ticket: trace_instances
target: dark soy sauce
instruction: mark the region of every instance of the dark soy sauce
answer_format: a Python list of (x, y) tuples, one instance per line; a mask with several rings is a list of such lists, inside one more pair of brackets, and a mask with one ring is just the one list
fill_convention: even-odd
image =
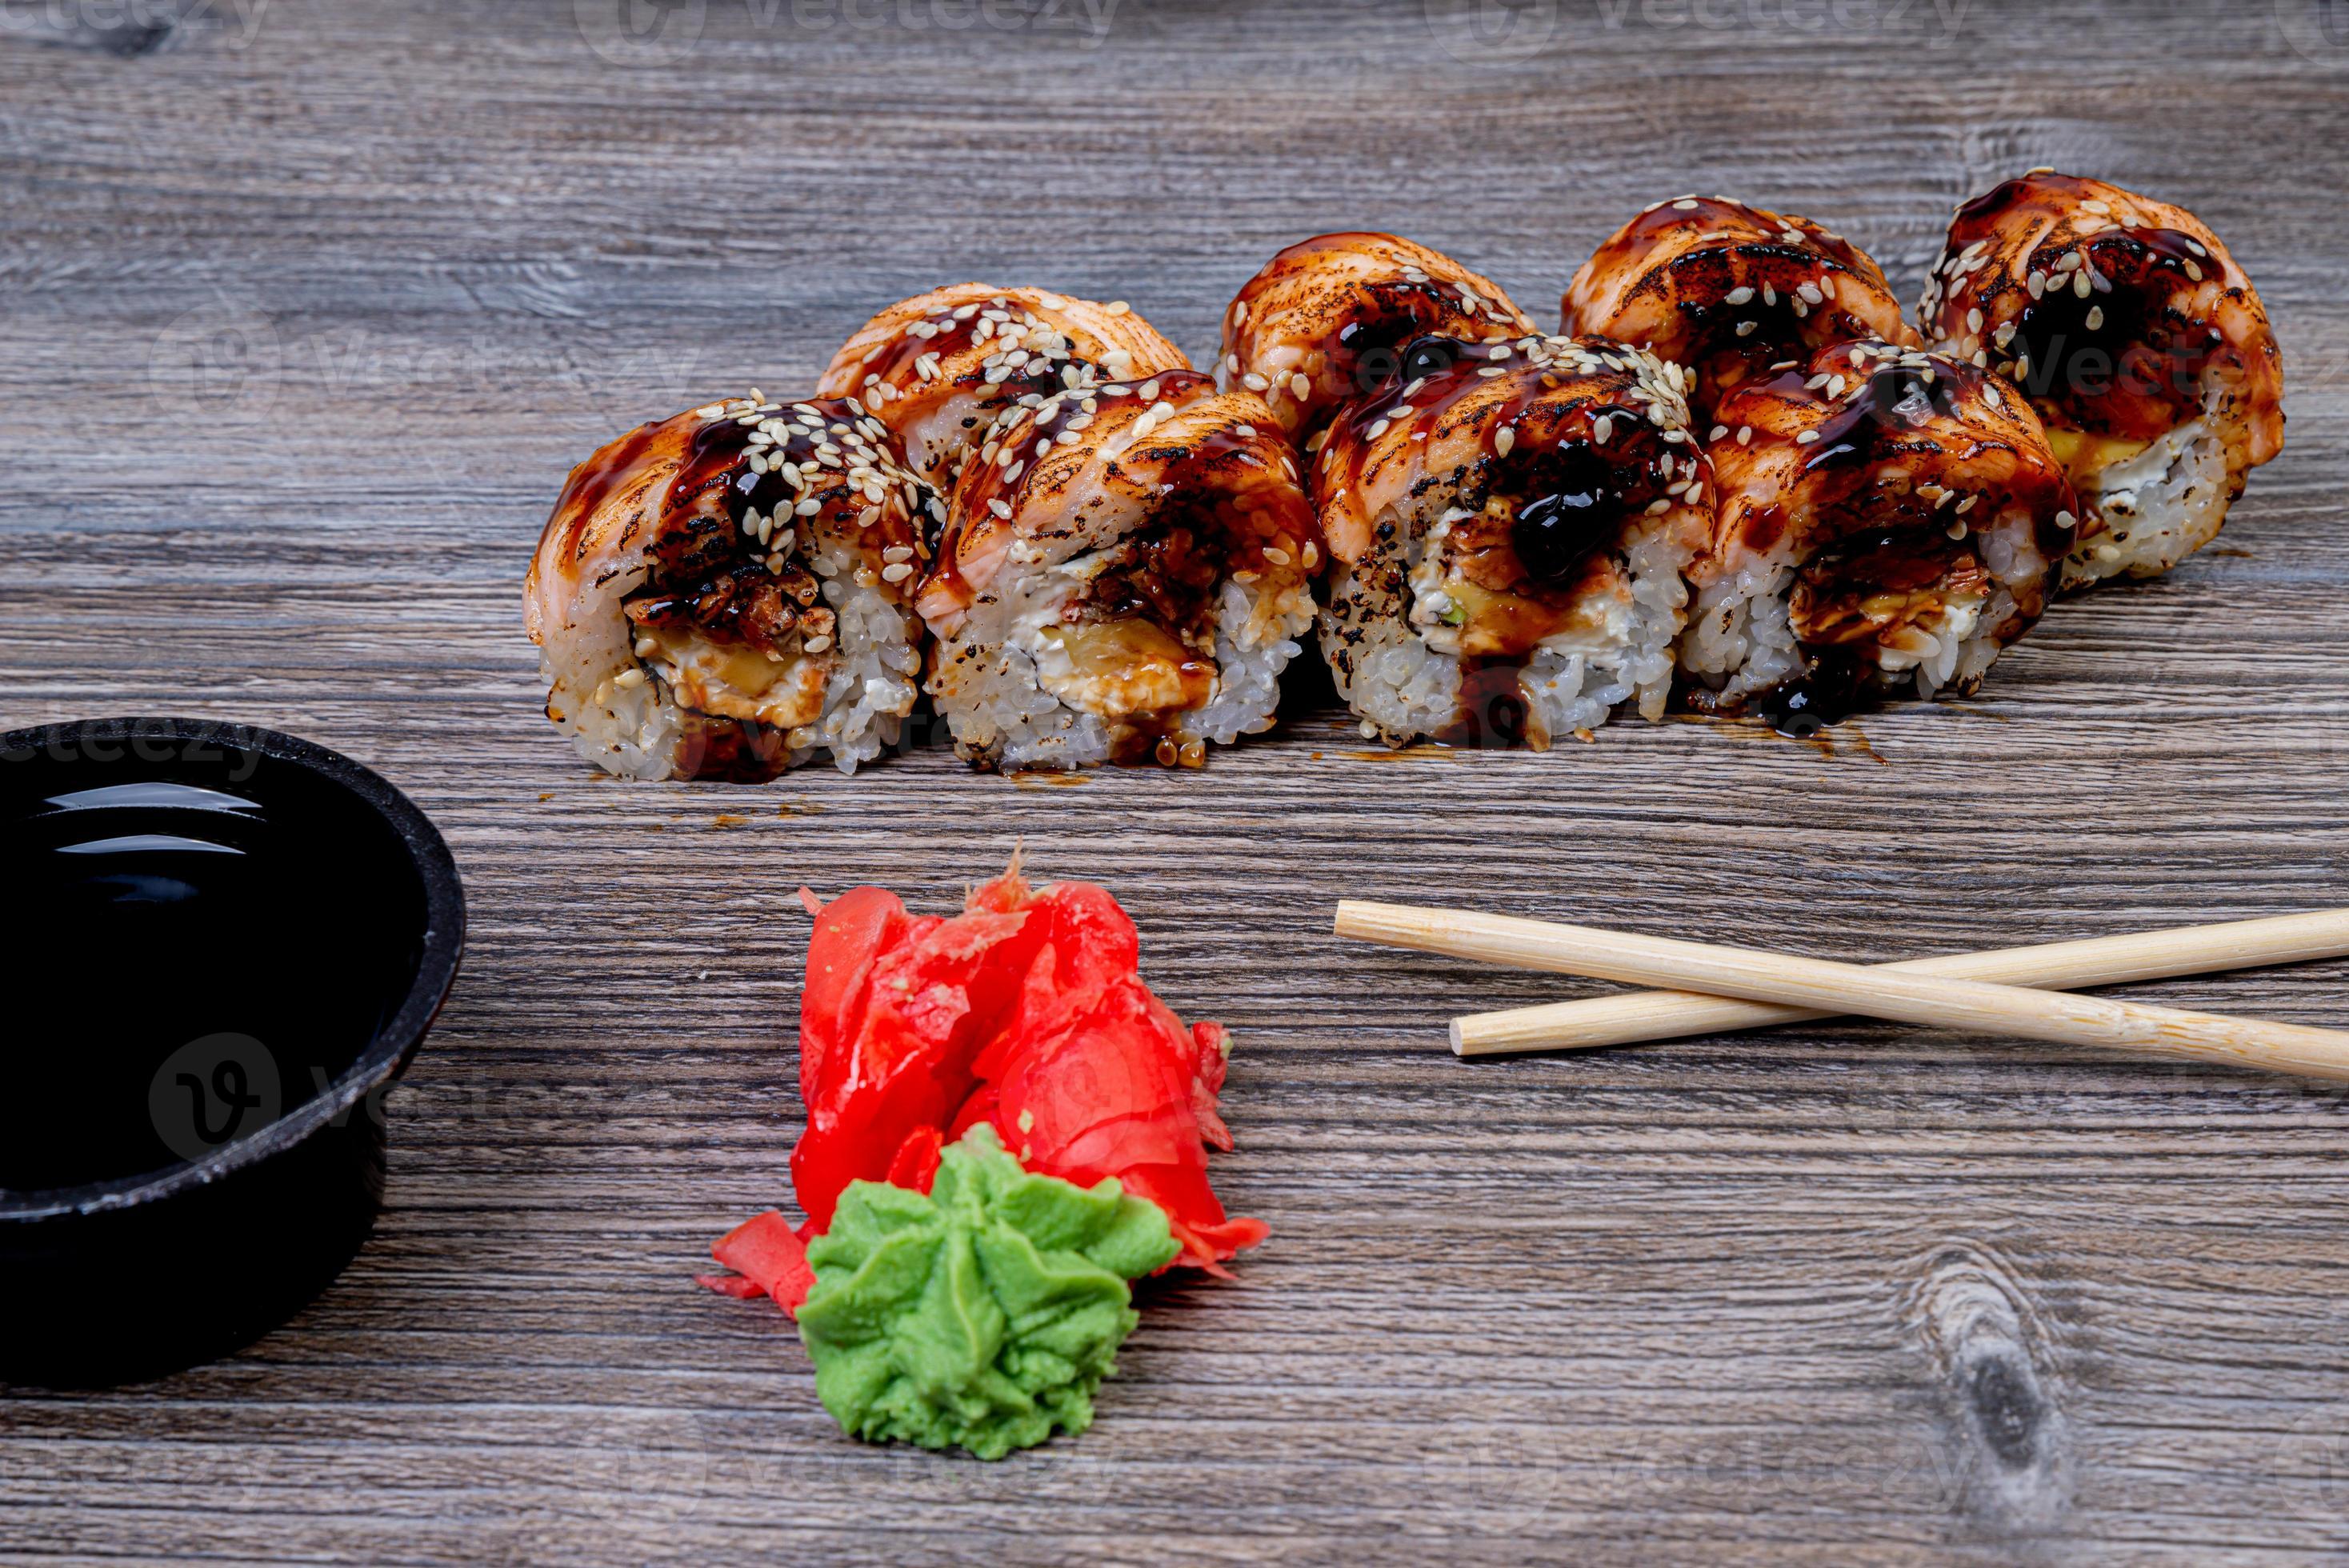
[(352, 1065), (404, 994), (422, 925), (421, 893), (392, 833), (356, 805), (287, 770), (265, 767), (247, 784), (142, 779), (108, 783), (109, 767), (93, 764), (47, 772), (42, 798), (0, 797), (0, 865), (20, 916), (0, 1066), (0, 1188), (21, 1191), (59, 1189), (155, 1172), (251, 1134), (313, 1097)]
[(1777, 733), (1794, 739), (1810, 739), (1826, 727), (1847, 718), (1860, 704), (1863, 670), (1858, 659), (1847, 649), (1829, 649), (1811, 658), (1804, 674), (1764, 693), (1756, 703), (1757, 710)]

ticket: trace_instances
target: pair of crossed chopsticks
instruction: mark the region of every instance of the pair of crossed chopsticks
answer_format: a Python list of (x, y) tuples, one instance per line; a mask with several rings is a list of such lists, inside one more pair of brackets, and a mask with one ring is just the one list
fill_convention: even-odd
[(1846, 1014), (2060, 1042), (2176, 1056), (2310, 1077), (2349, 1079), (2349, 1032), (2061, 994), (2067, 989), (2349, 954), (2349, 909), (1865, 966), (1477, 913), (1345, 901), (1337, 907), (1336, 934), (1402, 947), (1665, 989), (1475, 1015), (1452, 1022), (1453, 1050), (1463, 1057), (1580, 1048), (1779, 1025)]

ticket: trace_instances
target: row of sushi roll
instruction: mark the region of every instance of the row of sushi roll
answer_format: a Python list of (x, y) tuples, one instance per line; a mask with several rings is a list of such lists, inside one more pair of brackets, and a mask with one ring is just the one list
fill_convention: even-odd
[(1437, 252), (1385, 233), (1327, 234), (1279, 252), (1230, 303), (1211, 375), (1123, 304), (970, 283), (894, 304), (848, 340), (809, 397), (719, 400), (619, 438), (572, 473), (540, 542), (527, 587), (529, 630), (546, 655), (550, 713), (594, 763), (626, 776), (766, 778), (822, 754), (849, 771), (895, 745), (925, 686), (966, 759), (997, 769), (1076, 768), (1112, 759), (1185, 764), (1272, 724), (1284, 670), (1314, 640), (1366, 737), (1547, 745), (1630, 710), (1760, 714), (1799, 729), (1884, 696), (1965, 695), (2059, 593), (2166, 572), (2214, 537), (2250, 472), (2282, 449), (2281, 355), (2260, 298), (2217, 236), (2189, 212), (2099, 181), (2035, 170), (1959, 207), (1912, 325), (1872, 258), (1814, 222), (1713, 197), (1657, 202), (1602, 244), (1564, 291), (1560, 333), (1546, 335), (1496, 284)]

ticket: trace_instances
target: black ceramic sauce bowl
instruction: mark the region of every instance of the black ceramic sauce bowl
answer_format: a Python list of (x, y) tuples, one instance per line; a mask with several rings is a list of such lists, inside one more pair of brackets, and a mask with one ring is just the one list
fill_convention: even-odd
[(431, 1025), (457, 971), (464, 934), (462, 889), (444, 841), (422, 813), (386, 780), (343, 756), (284, 734), (212, 721), (138, 717), (51, 726), (0, 735), (0, 878), (20, 916), (0, 1035), (0, 1275), (14, 1327), (0, 1337), (0, 1379), (53, 1387), (111, 1383), (162, 1373), (234, 1349), (285, 1319), (333, 1279), (370, 1233), (382, 1199), (386, 1140), (383, 1099)]

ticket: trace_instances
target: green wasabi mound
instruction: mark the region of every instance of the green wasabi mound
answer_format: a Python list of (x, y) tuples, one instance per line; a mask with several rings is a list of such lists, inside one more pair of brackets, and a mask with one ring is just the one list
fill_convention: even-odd
[(1165, 1265), (1179, 1251), (1164, 1212), (1106, 1179), (1088, 1191), (1061, 1179), (1026, 1172), (984, 1123), (944, 1151), (930, 1195), (863, 1180), (845, 1188), (828, 1233), (805, 1248), (817, 1281), (796, 1315), (823, 1404), (849, 1434), (871, 1441), (901, 1440), (936, 1449), (957, 1445), (987, 1460), (1045, 1441), (1056, 1429), (1081, 1434), (1092, 1421), (1092, 1395), (1114, 1368), (1114, 1352), (1138, 1322), (1127, 1281)]

